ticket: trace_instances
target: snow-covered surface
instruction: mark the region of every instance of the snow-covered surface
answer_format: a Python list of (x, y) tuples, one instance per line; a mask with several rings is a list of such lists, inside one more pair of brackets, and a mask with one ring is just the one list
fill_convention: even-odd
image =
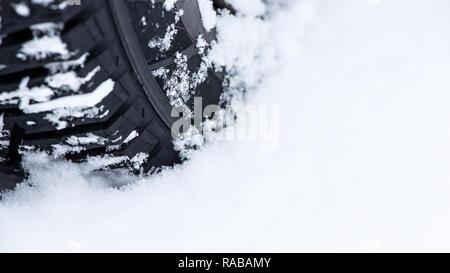
[[(36, 250), (96, 251), (103, 250), (148, 251), (224, 251), (379, 250), (450, 250), (450, 206), (449, 165), (450, 143), (450, 36), (450, 2), (446, 0), (345, 0), (333, 1), (285, 0), (281, 9), (261, 7), (260, 0), (241, 1), (240, 16), (222, 15), (218, 17), (219, 43), (212, 55), (218, 63), (225, 65), (237, 75), (232, 82), (237, 88), (241, 83), (247, 87), (246, 101), (250, 104), (276, 105), (280, 107), (279, 147), (276, 151), (262, 152), (258, 142), (214, 142), (208, 144), (185, 164), (152, 177), (139, 179), (113, 174), (91, 174), (92, 167), (51, 160), (43, 155), (28, 156), (26, 163), (34, 189), (23, 184), (0, 203), (0, 250)], [(127, 183), (134, 179), (132, 185), (118, 191), (109, 186), (119, 181)], [(96, 158), (97, 165), (126, 160), (122, 158)], [(265, 14), (265, 22), (258, 18)]]

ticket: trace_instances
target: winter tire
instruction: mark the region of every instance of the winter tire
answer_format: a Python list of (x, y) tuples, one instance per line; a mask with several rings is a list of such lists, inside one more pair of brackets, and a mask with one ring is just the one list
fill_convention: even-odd
[[(106, 168), (128, 168), (138, 172), (144, 172), (180, 162), (179, 154), (174, 150), (171, 129), (174, 119), (171, 115), (172, 103), (165, 87), (164, 79), (154, 76), (156, 71), (165, 70), (168, 74), (176, 70), (176, 58), (181, 54), (186, 57), (188, 73), (194, 73), (203, 62), (197, 46), (199, 38), (209, 44), (214, 38), (214, 30), (207, 31), (202, 24), (200, 11), (196, 0), (178, 0), (172, 8), (163, 0), (82, 0), (78, 1), (58, 0), (2, 0), (1, 4), (0, 87), (0, 191), (11, 189), (25, 177), (21, 164), (23, 151), (34, 150), (46, 151), (54, 155), (60, 155), (74, 162), (82, 162), (88, 157), (106, 157), (112, 159)], [(218, 103), (222, 92), (223, 75), (208, 68), (206, 78), (194, 88), (194, 95), (202, 97), (204, 105)], [(183, 102), (192, 109), (192, 96)]]

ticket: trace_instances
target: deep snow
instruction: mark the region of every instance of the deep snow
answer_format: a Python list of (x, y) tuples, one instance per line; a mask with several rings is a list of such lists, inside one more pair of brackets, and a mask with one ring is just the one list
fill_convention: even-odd
[[(261, 150), (258, 142), (220, 141), (208, 144), (183, 165), (153, 177), (139, 180), (123, 190), (111, 189), (110, 184), (137, 179), (113, 174), (106, 178), (89, 174), (89, 167), (31, 157), (27, 164), (32, 174), (30, 181), (36, 188), (22, 186), (0, 202), (0, 250), (135, 251), (279, 251), (430, 250), (450, 250), (450, 170), (449, 166), (450, 144), (450, 37), (450, 2), (446, 0), (350, 0), (329, 1), (285, 0), (283, 6), (266, 8), (257, 0), (245, 0), (235, 5), (247, 15), (237, 18), (227, 15), (218, 17), (219, 45), (214, 55), (217, 62), (235, 67), (248, 88), (246, 103), (258, 105), (278, 105), (280, 110), (279, 148), (269, 152)], [(262, 13), (268, 13), (264, 22), (258, 17)]]

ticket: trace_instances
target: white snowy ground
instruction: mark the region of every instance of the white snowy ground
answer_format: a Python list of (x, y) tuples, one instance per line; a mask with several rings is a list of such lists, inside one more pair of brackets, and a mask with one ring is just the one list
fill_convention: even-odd
[(450, 0), (359, 0), (285, 1), (289, 5), (281, 10), (271, 10), (272, 16), (263, 23), (253, 17), (263, 11), (257, 0), (235, 1), (248, 16), (242, 19), (219, 18), (218, 24), (222, 47), (228, 50), (229, 56), (239, 58), (240, 70), (250, 87), (262, 76), (262, 83), (249, 90), (247, 99), (250, 104), (280, 105), (280, 145), (274, 152), (263, 152), (257, 142), (221, 142), (211, 143), (184, 165), (155, 177), (143, 180), (124, 190), (112, 190), (104, 178), (88, 176), (81, 166), (37, 160), (29, 164), (36, 189), (20, 188), (0, 203), (0, 251), (53, 250), (66, 251), (279, 251), (450, 250), (450, 16)]

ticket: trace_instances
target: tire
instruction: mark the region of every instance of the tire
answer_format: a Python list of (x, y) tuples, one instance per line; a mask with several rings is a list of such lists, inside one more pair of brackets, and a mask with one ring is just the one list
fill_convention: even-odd
[[(180, 162), (179, 153), (174, 150), (171, 127), (175, 120), (171, 117), (172, 103), (166, 93), (164, 80), (154, 76), (154, 72), (163, 69), (170, 72), (176, 70), (175, 57), (179, 51), (188, 58), (187, 65), (191, 73), (203, 62), (195, 45), (200, 34), (209, 43), (215, 38), (214, 30), (207, 32), (203, 27), (197, 1), (187, 0), (178, 0), (175, 7), (169, 11), (163, 6), (163, 0), (150, 1), (144, 0), (81, 0), (79, 5), (64, 7), (68, 0), (55, 0), (47, 6), (31, 0), (7, 1), (3, 0), (1, 8), (2, 20), (0, 54), (0, 191), (11, 189), (26, 177), (21, 165), (23, 151), (39, 150), (77, 162), (83, 162), (88, 157), (106, 156), (111, 159), (126, 159), (111, 162), (104, 168), (128, 168), (137, 173), (146, 173), (164, 166), (169, 166)], [(208, 68), (206, 80), (196, 87), (193, 94), (202, 97), (204, 105), (217, 104), (222, 93), (223, 75)], [(170, 47), (165, 49), (149, 46), (149, 41), (162, 36), (173, 23), (177, 30)], [(36, 53), (30, 43), (43, 37), (50, 40), (51, 53)], [(70, 74), (79, 82), (72, 84), (69, 80), (59, 84), (55, 75)], [(183, 102), (192, 109), (194, 101), (190, 98)], [(185, 11), (178, 22), (176, 16), (181, 10)], [(49, 92), (54, 92), (42, 97), (33, 94)], [(17, 7), (18, 3), (26, 3), (25, 7)]]

